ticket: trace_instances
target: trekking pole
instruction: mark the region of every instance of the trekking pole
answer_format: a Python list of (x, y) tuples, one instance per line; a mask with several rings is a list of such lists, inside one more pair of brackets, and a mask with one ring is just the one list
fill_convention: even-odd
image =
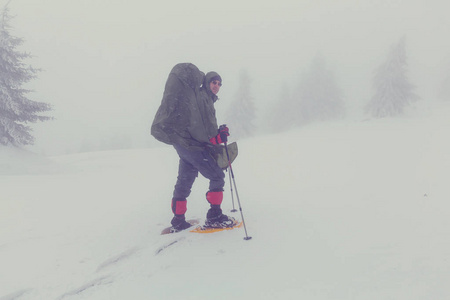
[(234, 198), (233, 189), (231, 176), (231, 172), (228, 172), (229, 176), (230, 183), (230, 187), (232, 200), (232, 204), (233, 210), (232, 208), (231, 212), (237, 212), (236, 208), (235, 210)]
[(244, 240), (249, 240), (253, 237), (248, 236), (248, 235), (244, 218), (237, 189), (234, 174), (232, 168), (227, 146), (227, 142), (224, 143), (228, 161), (228, 165), (230, 170), (230, 172), (233, 182), (236, 194), (236, 196), (239, 208), (241, 214), (242, 222), (244, 226), (245, 234)]

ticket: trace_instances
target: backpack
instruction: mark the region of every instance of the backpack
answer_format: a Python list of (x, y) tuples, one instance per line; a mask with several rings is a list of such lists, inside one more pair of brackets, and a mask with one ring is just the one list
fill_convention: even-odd
[(196, 66), (190, 63), (181, 63), (174, 66), (169, 75), (166, 83), (161, 104), (157, 111), (151, 127), (151, 133), (157, 140), (170, 145), (176, 144), (184, 146), (187, 148), (201, 147), (200, 143), (193, 141), (188, 130), (191, 118), (195, 118), (193, 115), (197, 110), (197, 98), (201, 84), (202, 84), (205, 76)]

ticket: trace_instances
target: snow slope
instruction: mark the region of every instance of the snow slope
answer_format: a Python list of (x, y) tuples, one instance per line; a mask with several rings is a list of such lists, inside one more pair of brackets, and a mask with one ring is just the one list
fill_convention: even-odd
[[(450, 143), (448, 137), (450, 126), (450, 107), (448, 103), (426, 113), (394, 119), (389, 119), (315, 124), (286, 133), (239, 141), (240, 154), (234, 165), (237, 185), (249, 235), (254, 239), (245, 242), (243, 229), (207, 235), (184, 232), (161, 237), (160, 232), (171, 219), (170, 200), (177, 169), (177, 155), (170, 147), (80, 154), (56, 157), (46, 160), (1, 152), (2, 164), (1, 183), (0, 220), (0, 300), (163, 299), (441, 299), (450, 298), (450, 211), (448, 182), (450, 170)], [(204, 198), (208, 181), (198, 178), (188, 204), (188, 217), (204, 218), (207, 208)], [(232, 206), (228, 181), (223, 208), (228, 211)]]

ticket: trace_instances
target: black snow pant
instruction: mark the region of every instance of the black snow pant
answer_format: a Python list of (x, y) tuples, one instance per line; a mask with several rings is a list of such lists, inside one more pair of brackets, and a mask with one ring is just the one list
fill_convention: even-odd
[(174, 145), (174, 147), (180, 158), (178, 176), (173, 195), (173, 199), (178, 200), (183, 200), (187, 199), (191, 192), (191, 189), (195, 180), (199, 173), (210, 181), (209, 186), (209, 191), (222, 191), (225, 183), (224, 179), (225, 177), (224, 171), (220, 168), (215, 160), (207, 149), (200, 151), (191, 151), (184, 148), (182, 146)]

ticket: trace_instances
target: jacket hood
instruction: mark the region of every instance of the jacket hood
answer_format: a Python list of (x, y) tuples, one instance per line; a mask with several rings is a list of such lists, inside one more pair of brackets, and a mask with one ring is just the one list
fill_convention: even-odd
[(203, 72), (202, 72), (194, 65), (190, 63), (180, 63), (173, 67), (172, 71), (171, 69), (171, 74), (175, 74), (180, 80), (189, 86), (194, 89), (200, 87), (200, 86), (204, 81), (205, 76)]
[(217, 72), (211, 71), (206, 74), (204, 78), (203, 85), (202, 85), (203, 87), (213, 99), (215, 103), (218, 99), (217, 95), (213, 94), (210, 88), (210, 82), (215, 78), (213, 77), (218, 77), (221, 82), (222, 82), (222, 78), (221, 77)]

